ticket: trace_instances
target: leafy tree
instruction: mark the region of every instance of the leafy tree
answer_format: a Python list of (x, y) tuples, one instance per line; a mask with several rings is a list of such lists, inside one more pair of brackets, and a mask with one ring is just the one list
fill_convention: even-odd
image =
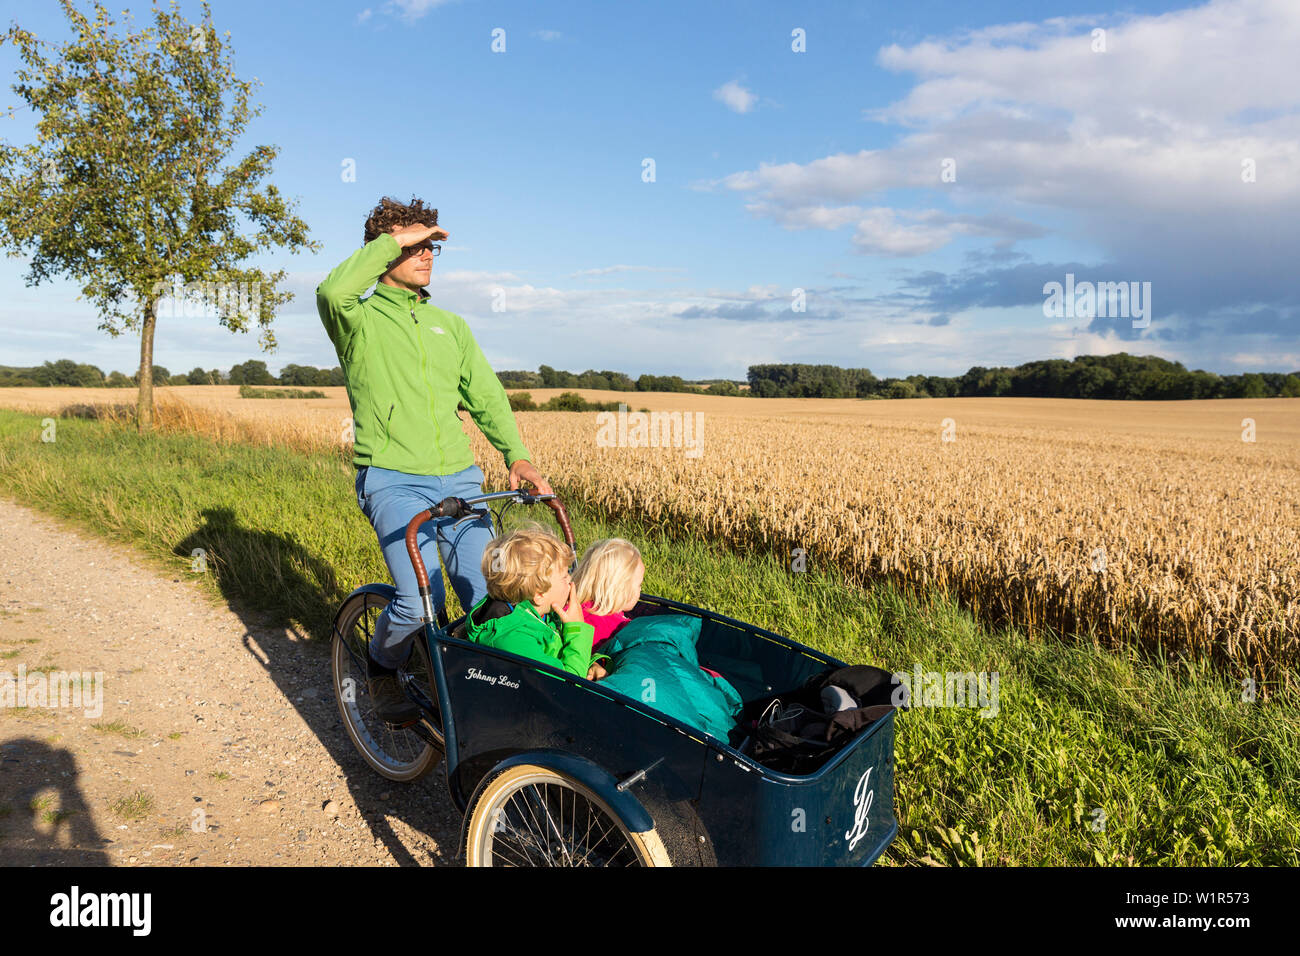
[(873, 376), (869, 378), (859, 378), (856, 385), (856, 395), (860, 398), (865, 398), (877, 395), (881, 385), (879, 380)]
[(539, 367), (539, 374), (541, 381), (541, 386), (545, 388), (551, 388), (564, 387), (567, 383), (564, 378), (568, 373), (559, 372), (546, 364)]
[(1220, 397), (1221, 380), (1218, 375), (1201, 370), (1188, 373), (1185, 397), (1189, 399), (1204, 399)]
[(588, 404), (582, 396), (575, 392), (565, 392), (553, 397), (547, 403), (547, 410), (566, 411), (584, 411)]
[(326, 374), (321, 370), (311, 366), (305, 366), (290, 363), (285, 365), (281, 370), (279, 377), (279, 384), (293, 386), (312, 386), (326, 384), (324, 380)]
[(636, 381), (636, 391), (670, 391), (675, 392), (694, 391), (694, 388), (686, 384), (680, 376), (657, 376), (643, 373)]
[(29, 377), (37, 384), (44, 386), (96, 387), (104, 385), (104, 374), (98, 367), (87, 364), (80, 364), (68, 359), (64, 359), (53, 362), (45, 362), (43, 366), (30, 370)]
[(608, 382), (607, 389), (619, 391), (635, 391), (635, 383), (629, 376), (624, 373), (610, 370), (602, 370), (599, 374), (603, 376)]
[(1259, 373), (1248, 373), (1241, 376), (1236, 387), (1235, 397), (1246, 398), (1258, 398), (1269, 397), (1265, 381)]
[(500, 371), (496, 373), (504, 388), (530, 388), (543, 386), (542, 379), (539, 373), (521, 370), (512, 370), (510, 371)]
[[(277, 148), (263, 144), (227, 165), (227, 156), (261, 108), (248, 105), (253, 83), (235, 77), (231, 50), (213, 26), (206, 0), (201, 24), (190, 24), (175, 10), (153, 8), (154, 26), (119, 36), (108, 10), (96, 0), (93, 21), (71, 0), (60, 0), (75, 39), (54, 50), (15, 23), (0, 38), (15, 46), (24, 64), (13, 88), (37, 117), (37, 141), (22, 147), (0, 142), (0, 243), (18, 254), (30, 252), (29, 286), (63, 273), (81, 284), (82, 294), (95, 303), (101, 318), (99, 328), (116, 337), (124, 329), (140, 331), (140, 373), (152, 368), (154, 331), (165, 301), (176, 304), (175, 290), (217, 312), (221, 325), (242, 332), (256, 319), (263, 349), (276, 346), (271, 326), (276, 308), (293, 297), (276, 289), (286, 274), (241, 266), (247, 258), (272, 247), (319, 248), (273, 183), (259, 191), (259, 181), (270, 173)], [(152, 377), (138, 373), (137, 423), (141, 432), (152, 428)], [(255, 230), (245, 236), (243, 221)]]
[(979, 365), (968, 370), (960, 379), (959, 395), (963, 397), (969, 397), (979, 394), (978, 389), (979, 382), (988, 369)]
[(1275, 397), (1279, 395), (1286, 379), (1285, 373), (1269, 372), (1258, 373), (1263, 380), (1265, 387), (1265, 395), (1269, 397)]
[(987, 371), (979, 378), (977, 385), (977, 394), (988, 396), (998, 396), (1006, 394), (1011, 388), (1011, 377), (1007, 370), (999, 368)]
[(583, 388), (609, 390), (609, 382), (604, 374), (591, 369), (588, 369), (577, 376), (578, 382), (578, 386)]
[(31, 374), (32, 370), (28, 369), (11, 367), (0, 367), (0, 387), (35, 387), (39, 384)]
[[(151, 385), (156, 386), (169, 384), (171, 377), (171, 373), (164, 367), (155, 365), (150, 368), (152, 368)], [(139, 388), (139, 374), (131, 376), (131, 384)]]
[(1079, 368), (1075, 386), (1078, 398), (1110, 398), (1109, 391), (1113, 385), (1115, 377), (1113, 372), (1108, 368), (1097, 365), (1086, 365)]
[(228, 376), (228, 383), (234, 385), (251, 385), (260, 386), (276, 384), (275, 378), (270, 374), (264, 361), (260, 360), (251, 360), (232, 367)]

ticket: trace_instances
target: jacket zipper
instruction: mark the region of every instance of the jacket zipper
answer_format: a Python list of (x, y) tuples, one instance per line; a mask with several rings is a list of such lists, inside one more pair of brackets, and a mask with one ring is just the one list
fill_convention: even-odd
[(391, 433), (390, 429), (391, 423), (391, 417), (395, 408), (395, 403), (390, 406), (390, 411), (385, 422), (385, 442), (383, 446), (377, 454), (382, 454), (387, 448), (391, 439)]
[(545, 625), (555, 636), (563, 641), (563, 624), (558, 628), (546, 619), (550, 612), (545, 616), (541, 615), (532, 604), (531, 601), (526, 600), (525, 603), (527, 608), (531, 613), (533, 617)]
[(433, 390), (429, 384), (427, 362), (427, 354), (420, 331), (418, 319), (415, 314), (414, 305), (410, 311), (411, 317), (416, 328), (416, 336), (422, 359), (421, 368), (423, 381), (425, 385), (428, 398), (429, 413), (435, 424), (436, 443), (438, 448), (439, 462), (439, 472), (443, 471), (445, 462), (442, 454), (440, 426), (436, 418)]

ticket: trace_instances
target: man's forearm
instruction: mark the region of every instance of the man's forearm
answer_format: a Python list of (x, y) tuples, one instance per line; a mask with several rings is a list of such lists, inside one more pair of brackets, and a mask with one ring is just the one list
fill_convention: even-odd
[(360, 296), (386, 272), (390, 263), (401, 253), (401, 247), (391, 234), (384, 233), (362, 247), (336, 267), (316, 289), (318, 309), (328, 328), (332, 323), (339, 331), (348, 332), (355, 319)]

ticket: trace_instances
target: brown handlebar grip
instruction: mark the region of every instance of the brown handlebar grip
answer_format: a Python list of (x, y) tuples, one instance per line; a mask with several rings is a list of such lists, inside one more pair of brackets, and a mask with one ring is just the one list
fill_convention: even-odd
[(566, 508), (558, 496), (546, 500), (546, 504), (552, 508), (555, 512), (558, 521), (564, 534), (565, 541), (571, 549), (575, 549), (575, 541)]
[(435, 517), (432, 509), (426, 509), (413, 517), (408, 523), (405, 536), (406, 548), (417, 577), (417, 583), (422, 590), (427, 590), (429, 586), (428, 574), (419, 549), (417, 538), (419, 527), (427, 521)]

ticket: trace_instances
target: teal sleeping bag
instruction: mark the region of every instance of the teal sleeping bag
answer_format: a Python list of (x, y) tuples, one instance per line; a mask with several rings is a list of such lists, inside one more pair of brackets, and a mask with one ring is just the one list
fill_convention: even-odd
[(696, 645), (700, 635), (701, 619), (690, 615), (671, 614), (636, 617), (621, 627), (607, 640), (598, 645), (598, 652), (611, 655), (610, 673), (600, 683), (726, 742), (744, 705), (741, 696), (726, 679), (712, 676), (699, 668)]

